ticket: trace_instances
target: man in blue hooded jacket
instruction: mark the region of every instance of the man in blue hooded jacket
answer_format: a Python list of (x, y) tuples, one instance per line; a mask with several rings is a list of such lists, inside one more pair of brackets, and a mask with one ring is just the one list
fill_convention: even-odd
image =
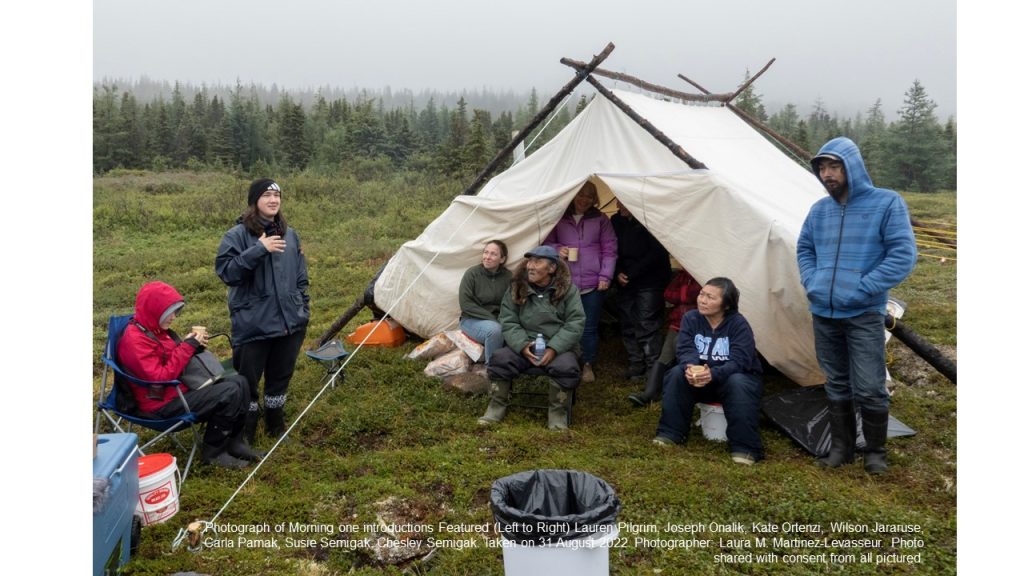
[(849, 138), (839, 137), (827, 142), (811, 161), (812, 169), (830, 194), (813, 204), (804, 222), (797, 244), (797, 256), (802, 284), (806, 291), (813, 319), (817, 359), (826, 377), (825, 388), (829, 404), (832, 444), (828, 456), (818, 460), (819, 466), (834, 468), (853, 461), (856, 436), (856, 409), (860, 410), (865, 440), (864, 468), (870, 474), (880, 474), (888, 469), (885, 448), (890, 398), (885, 386), (884, 318), (889, 289), (899, 284), (909, 275), (916, 261), (916, 249), (907, 206), (895, 191), (874, 187), (858, 147)]

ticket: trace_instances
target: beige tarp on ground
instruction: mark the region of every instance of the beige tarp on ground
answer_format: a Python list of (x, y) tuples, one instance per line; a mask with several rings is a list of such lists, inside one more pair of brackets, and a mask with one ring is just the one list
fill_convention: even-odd
[(802, 221), (812, 203), (826, 193), (808, 169), (794, 162), (725, 107), (675, 104), (628, 92), (615, 91), (617, 96), (707, 166), (708, 170), (692, 170), (606, 99), (598, 95), (577, 118), (542, 148), (508, 170), (492, 178), (477, 196), (461, 196), (416, 239), (403, 245), (389, 262), (375, 286), (375, 302), (411, 332), (426, 337), (458, 325), (457, 291), (464, 270), (478, 263), (484, 242), (494, 238), (506, 240), (510, 249), (509, 268), (515, 268), (524, 252), (542, 242), (585, 179), (596, 181), (603, 205), (616, 196), (700, 282), (715, 276), (730, 276), (741, 290), (740, 310), (751, 323), (759, 350), (771, 364), (802, 386), (823, 383), (814, 355), (811, 322), (795, 259), (795, 245)]

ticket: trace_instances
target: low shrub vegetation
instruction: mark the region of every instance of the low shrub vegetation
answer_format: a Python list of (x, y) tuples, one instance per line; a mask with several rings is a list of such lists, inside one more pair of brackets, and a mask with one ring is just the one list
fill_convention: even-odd
[[(750, 468), (731, 463), (724, 445), (705, 440), (696, 430), (685, 448), (664, 449), (651, 444), (660, 406), (635, 409), (625, 399), (637, 387), (618, 378), (626, 363), (618, 336), (605, 332), (597, 382), (580, 390), (570, 432), (548, 432), (543, 412), (514, 408), (504, 424), (483, 430), (475, 424), (487, 399), (456, 394), (422, 373), (423, 364), (402, 358), (417, 342), (394, 349), (362, 349), (348, 365), (343, 382), (325, 392), (225, 510), (221, 508), (249, 473), (195, 466), (181, 493), (181, 511), (167, 523), (144, 528), (140, 548), (126, 568), (126, 574), (168, 574), (184, 570), (223, 576), (261, 574), (419, 574), (502, 574), (503, 568), (489, 507), (491, 483), (507, 474), (539, 468), (566, 468), (587, 471), (611, 483), (621, 500), (622, 541), (609, 550), (613, 574), (877, 574), (956, 574), (956, 387), (898, 352), (890, 369), (896, 380), (891, 412), (918, 434), (890, 442), (890, 474), (869, 478), (858, 464), (825, 473), (813, 466), (811, 456), (765, 419), (761, 420), (767, 460)], [(230, 331), (224, 286), (214, 273), (213, 260), (220, 237), (244, 209), (248, 179), (218, 172), (148, 172), (115, 170), (94, 179), (94, 396), (98, 395), (107, 318), (131, 311), (135, 293), (144, 281), (160, 279), (177, 287), (187, 300), (176, 326), (205, 325), (213, 332)], [(284, 214), (300, 235), (309, 266), (312, 316), (306, 339), (307, 349), (364, 290), (375, 272), (402, 243), (417, 236), (461, 189), (461, 184), (411, 173), (370, 173), (361, 178), (303, 173), (281, 178)], [(945, 260), (923, 257), (911, 277), (892, 294), (908, 303), (905, 323), (955, 355), (956, 337), (956, 252)], [(754, 554), (776, 551), (777, 561), (731, 561), (720, 554), (745, 555), (753, 523), (820, 525), (816, 538), (879, 538), (879, 547), (825, 548), (824, 553), (855, 553), (854, 562), (784, 563), (782, 554), (813, 555), (823, 551), (802, 546), (755, 549)], [(427, 561), (390, 565), (365, 547), (342, 546), (341, 542), (384, 533), (338, 533), (337, 527), (392, 524), (429, 527), (432, 532), (404, 536), (465, 544), (465, 549), (441, 548)], [(170, 547), (179, 530), (192, 521), (217, 516), (217, 524), (232, 527), (270, 526), (271, 534), (206, 533), (206, 546), (198, 554)], [(301, 355), (289, 393), (289, 424), (323, 388), (324, 368)], [(956, 226), (954, 194), (907, 194), (915, 215)], [(892, 544), (891, 535), (875, 534), (875, 523), (919, 525), (920, 548)], [(484, 534), (438, 533), (442, 523), (488, 527)], [(869, 525), (869, 534), (856, 536), (831, 526), (834, 521)], [(672, 548), (668, 543), (697, 538), (712, 540), (709, 547)], [(794, 384), (774, 373), (765, 393), (794, 388)], [(920, 565), (907, 560), (876, 561), (882, 554), (920, 555)], [(668, 533), (667, 525), (701, 525), (694, 534)], [(302, 534), (315, 525), (333, 525), (334, 534)], [(717, 532), (714, 524), (745, 526), (741, 533)], [(371, 318), (365, 310), (348, 325), (347, 332)], [(260, 430), (256, 445), (266, 450), (273, 444)], [(640, 533), (639, 525), (656, 525), (658, 532)], [(286, 545), (310, 538), (319, 544)], [(790, 538), (811, 534), (766, 534)], [(271, 539), (278, 548), (260, 547)], [(216, 351), (229, 356), (226, 344)]]

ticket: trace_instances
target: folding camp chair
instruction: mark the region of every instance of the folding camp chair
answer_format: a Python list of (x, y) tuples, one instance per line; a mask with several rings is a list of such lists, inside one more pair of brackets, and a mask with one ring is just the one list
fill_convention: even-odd
[[(198, 447), (201, 443), (196, 416), (189, 408), (184, 396), (178, 386), (180, 381), (155, 382), (139, 379), (125, 372), (120, 366), (117, 360), (117, 350), (120, 339), (133, 317), (132, 315), (111, 316), (108, 325), (108, 335), (103, 357), (104, 364), (96, 424), (95, 428), (98, 433), (102, 421), (105, 417), (117, 432), (131, 431), (132, 424), (156, 431), (159, 434), (139, 447), (140, 454), (145, 454), (145, 450), (164, 438), (168, 438), (183, 452), (187, 452), (188, 456), (181, 479), (182, 485), (186, 479)], [(131, 394), (129, 383), (145, 387), (156, 385), (174, 385), (186, 410), (184, 414), (170, 418), (160, 419), (153, 416), (129, 413), (118, 409), (118, 394)], [(191, 449), (187, 448), (187, 442), (178, 437), (191, 433)]]

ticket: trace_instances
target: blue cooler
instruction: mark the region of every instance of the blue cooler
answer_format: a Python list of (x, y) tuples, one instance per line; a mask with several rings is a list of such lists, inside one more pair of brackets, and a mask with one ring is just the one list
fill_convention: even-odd
[(130, 555), (133, 517), (138, 494), (138, 468), (137, 435), (133, 433), (99, 434), (96, 455), (93, 461), (93, 477), (109, 479), (109, 487), (98, 511), (94, 509), (93, 526), (93, 575), (103, 575), (106, 569), (113, 571), (129, 561)]

